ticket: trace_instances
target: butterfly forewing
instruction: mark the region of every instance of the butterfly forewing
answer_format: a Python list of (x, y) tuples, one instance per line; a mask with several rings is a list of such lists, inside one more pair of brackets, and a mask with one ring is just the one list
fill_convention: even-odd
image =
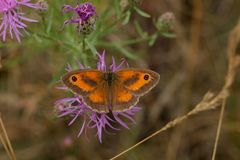
[(154, 71), (142, 69), (128, 68), (130, 69), (124, 69), (120, 70), (115, 73), (118, 80), (128, 91), (137, 96), (140, 96), (146, 93), (154, 87), (158, 82), (160, 78), (160, 75)]
[(83, 70), (73, 71), (68, 73), (62, 77), (62, 79), (63, 83), (75, 93), (81, 96), (82, 96), (84, 103), (88, 106), (94, 110), (98, 112), (108, 112), (109, 100), (109, 87), (107, 86), (107, 82), (103, 80), (104, 74), (105, 73), (98, 70), (86, 69), (81, 69)]
[(62, 79), (63, 83), (69, 88), (76, 93), (83, 96), (95, 90), (99, 85), (101, 81), (101, 76), (102, 78), (103, 73), (98, 70), (94, 70), (84, 69), (82, 70), (72, 71), (63, 76)]

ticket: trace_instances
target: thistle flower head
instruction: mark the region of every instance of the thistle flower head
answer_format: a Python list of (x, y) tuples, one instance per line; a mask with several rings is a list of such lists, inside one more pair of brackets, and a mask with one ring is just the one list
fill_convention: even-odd
[(80, 32), (86, 34), (88, 34), (95, 29), (96, 15), (96, 8), (90, 3), (87, 2), (82, 4), (77, 4), (76, 8), (69, 5), (64, 5), (62, 9), (62, 13), (66, 13), (73, 12), (73, 14), (69, 21), (68, 19), (63, 23), (66, 24), (74, 24), (78, 25), (76, 27), (79, 33)]
[[(71, 117), (71, 122), (70, 120), (69, 125), (71, 125), (75, 122), (77, 118), (81, 118), (82, 120), (81, 128), (80, 129), (78, 135), (79, 136), (85, 131), (88, 129), (96, 129), (97, 131), (97, 136), (101, 144), (102, 140), (102, 137), (103, 131), (107, 131), (108, 129), (115, 130), (115, 131), (120, 129), (113, 126), (114, 122), (115, 123), (119, 124), (125, 128), (129, 129), (128, 125), (127, 124), (123, 119), (127, 119), (131, 121), (133, 123), (135, 123), (134, 116), (136, 113), (140, 111), (140, 107), (135, 106), (130, 109), (122, 111), (114, 111), (111, 113), (99, 113), (94, 111), (90, 108), (84, 104), (82, 99), (79, 95), (75, 94), (71, 97), (60, 99), (55, 102), (56, 112), (59, 117), (64, 117), (66, 116)], [(116, 65), (115, 60), (116, 59), (112, 58), (112, 63), (108, 68), (105, 62), (105, 52), (101, 53), (103, 54), (98, 54), (98, 58), (97, 67), (98, 70), (105, 71), (109, 69), (114, 72), (122, 68), (124, 63), (126, 63), (124, 59), (122, 59), (121, 63), (118, 65)], [(72, 67), (69, 65), (66, 70), (68, 72), (72, 71)], [(68, 88), (64, 86), (62, 87), (58, 87), (58, 89), (68, 90)], [(79, 67), (80, 69), (84, 69), (83, 65), (79, 62)]]
[(47, 11), (49, 6), (48, 5), (47, 1), (43, 0), (38, 0), (37, 2), (37, 6), (38, 4), (41, 8), (39, 10), (40, 12), (44, 12)]
[(156, 23), (156, 26), (159, 30), (164, 31), (169, 31), (173, 30), (175, 23), (175, 15), (171, 12), (167, 12), (163, 14), (158, 18), (158, 19)]
[(0, 38), (1, 36), (4, 42), (6, 39), (7, 33), (9, 30), (10, 37), (13, 39), (15, 36), (18, 42), (22, 41), (21, 40), (20, 37), (23, 36), (21, 32), (19, 31), (21, 30), (25, 31), (27, 33), (25, 29), (28, 26), (22, 21), (31, 22), (38, 22), (35, 20), (31, 19), (24, 16), (24, 12), (21, 11), (21, 7), (23, 7), (23, 6), (35, 9), (37, 9), (41, 7), (36, 4), (31, 3), (30, 0), (0, 0)]

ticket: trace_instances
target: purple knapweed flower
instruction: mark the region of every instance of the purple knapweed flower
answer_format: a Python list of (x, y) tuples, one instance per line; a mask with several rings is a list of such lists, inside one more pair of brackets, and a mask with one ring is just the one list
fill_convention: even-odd
[(13, 40), (14, 35), (19, 43), (21, 41), (20, 37), (23, 36), (20, 30), (24, 30), (27, 33), (25, 29), (28, 26), (22, 21), (31, 22), (37, 22), (37, 20), (35, 20), (25, 17), (23, 11), (22, 13), (21, 7), (27, 7), (37, 9), (41, 8), (36, 4), (31, 3), (30, 0), (0, 0), (0, 38), (1, 36), (4, 42), (6, 40), (7, 32), (8, 30), (10, 35), (10, 36)]
[(95, 29), (96, 15), (96, 8), (90, 3), (87, 2), (82, 4), (77, 4), (76, 8), (69, 5), (64, 5), (62, 9), (62, 13), (66, 13), (73, 12), (73, 14), (70, 20), (66, 20), (64, 23), (64, 25), (67, 24), (75, 24), (77, 25), (76, 29), (77, 27), (78, 32), (85, 33), (83, 34), (88, 34)]
[[(75, 94), (71, 97), (60, 99), (55, 102), (55, 106), (56, 112), (59, 117), (63, 117), (67, 116), (72, 118), (68, 125), (70, 126), (71, 125), (75, 122), (77, 118), (81, 118), (82, 122), (80, 130), (78, 134), (79, 137), (85, 130), (90, 129), (96, 129), (97, 131), (97, 136), (101, 144), (102, 140), (102, 135), (103, 131), (107, 131), (107, 129), (118, 130), (120, 129), (113, 126), (114, 122), (119, 124), (125, 128), (129, 129), (128, 125), (126, 123), (123, 119), (127, 119), (131, 121), (133, 123), (135, 123), (134, 116), (136, 113), (140, 111), (140, 107), (134, 106), (128, 110), (120, 111), (114, 111), (111, 113), (99, 113), (94, 111), (83, 103), (82, 99), (79, 95)], [(108, 68), (105, 62), (105, 52), (101, 53), (103, 54), (98, 54), (98, 59), (97, 68), (98, 70), (105, 71), (110, 70), (114, 72), (122, 68), (124, 63), (126, 63), (124, 59), (122, 59), (121, 63), (118, 65), (116, 65), (115, 60), (116, 59), (112, 58), (112, 63)], [(72, 71), (72, 68), (69, 64), (66, 70), (68, 72)], [(58, 87), (58, 89), (66, 90), (70, 90), (66, 87), (64, 86), (62, 87)], [(79, 67), (80, 69), (84, 69), (83, 65), (79, 63)]]

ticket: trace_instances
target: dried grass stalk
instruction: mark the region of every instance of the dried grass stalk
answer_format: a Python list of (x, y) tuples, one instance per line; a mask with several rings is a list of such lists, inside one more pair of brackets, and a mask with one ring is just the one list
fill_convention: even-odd
[(211, 160), (215, 160), (217, 149), (219, 139), (222, 126), (223, 117), (226, 104), (226, 99), (225, 99), (222, 104), (220, 115), (218, 124), (216, 136), (214, 146), (213, 152)]
[(0, 114), (0, 140), (3, 145), (4, 149), (5, 149), (10, 160), (16, 160), (16, 157), (13, 149), (11, 144), (7, 133), (3, 122)]

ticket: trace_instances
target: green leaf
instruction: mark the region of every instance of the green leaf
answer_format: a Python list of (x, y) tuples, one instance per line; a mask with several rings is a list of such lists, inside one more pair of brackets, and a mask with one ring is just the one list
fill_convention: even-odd
[(122, 23), (124, 25), (126, 25), (129, 21), (131, 16), (131, 12), (129, 10), (125, 13), (125, 17)]
[(149, 46), (153, 46), (158, 36), (157, 34), (153, 34), (150, 39), (149, 43), (148, 44)]
[(117, 15), (119, 18), (121, 14), (120, 1), (119, 0), (114, 0), (114, 7)]
[(139, 23), (137, 23), (139, 22), (135, 20), (134, 22), (135, 26), (136, 29), (138, 33), (142, 38), (147, 36), (147, 32), (144, 32)]
[(42, 43), (42, 41), (40, 37), (36, 34), (33, 34), (34, 39), (39, 43)]
[(161, 33), (161, 35), (167, 38), (176, 38), (176, 35), (174, 33), (164, 32), (166, 33)]
[(134, 10), (140, 15), (144, 17), (149, 18), (151, 17), (150, 14), (147, 13), (140, 9), (135, 6), (134, 5)]
[(127, 50), (120, 45), (118, 44), (114, 44), (115, 47), (127, 57), (131, 59), (137, 59), (137, 56), (136, 56), (132, 53)]
[(49, 19), (48, 17), (48, 22), (49, 22), (46, 29), (46, 33), (49, 34), (51, 30), (52, 26), (53, 15), (53, 11), (51, 8)]

